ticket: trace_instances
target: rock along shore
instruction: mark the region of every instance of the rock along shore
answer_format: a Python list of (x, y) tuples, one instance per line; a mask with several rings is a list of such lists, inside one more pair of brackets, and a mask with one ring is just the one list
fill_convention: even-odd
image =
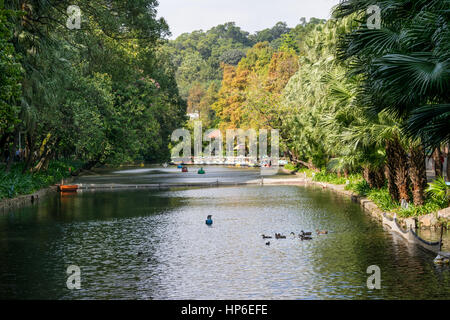
[[(312, 178), (303, 178), (305, 183), (320, 186), (324, 188), (332, 190), (340, 194), (350, 197), (352, 201), (359, 203), (364, 210), (381, 223), (384, 211), (379, 208), (374, 202), (367, 198), (359, 195), (349, 190), (345, 190), (345, 185), (337, 185), (328, 183), (313, 181)], [(397, 217), (399, 223), (405, 226), (413, 223), (420, 228), (437, 228), (440, 224), (440, 220), (446, 221), (448, 225), (450, 221), (450, 207), (438, 211), (437, 213), (431, 213), (423, 216), (406, 218)], [(299, 173), (293, 172), (283, 168), (283, 172), (291, 174), (302, 175)]]

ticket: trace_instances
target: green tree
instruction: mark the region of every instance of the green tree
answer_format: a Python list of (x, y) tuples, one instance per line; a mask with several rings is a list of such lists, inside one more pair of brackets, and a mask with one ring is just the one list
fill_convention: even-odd
[(11, 41), (13, 36), (12, 29), (12, 25), (8, 20), (8, 18), (19, 16), (17, 12), (5, 9), (2, 1), (0, 4), (0, 138), (0, 151), (7, 151), (9, 155), (14, 154), (15, 150), (12, 142), (12, 138), (20, 123), (19, 115), (20, 109), (21, 84), (22, 72), (19, 55), (17, 54)]
[[(342, 41), (340, 47), (341, 57), (350, 60), (354, 70), (364, 74), (365, 80), (363, 90), (361, 90), (361, 99), (376, 112), (387, 111), (406, 119), (404, 131), (414, 137), (420, 137), (427, 146), (435, 146), (450, 141), (450, 106), (449, 102), (450, 66), (449, 60), (450, 44), (450, 32), (447, 26), (449, 22), (448, 13), (450, 9), (450, 1), (409, 1), (387, 0), (382, 2), (367, 0), (347, 0), (341, 2), (335, 9), (335, 17), (358, 16), (363, 22), (354, 28)], [(369, 28), (365, 22), (365, 9), (370, 5), (378, 5), (381, 9), (381, 29)]]

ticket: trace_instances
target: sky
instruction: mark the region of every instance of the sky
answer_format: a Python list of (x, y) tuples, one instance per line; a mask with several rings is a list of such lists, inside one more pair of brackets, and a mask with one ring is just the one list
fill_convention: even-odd
[(327, 19), (330, 18), (331, 7), (339, 3), (339, 0), (223, 0), (159, 0), (158, 17), (164, 17), (168, 23), (172, 34), (171, 40), (183, 33), (201, 29), (205, 31), (216, 25), (234, 21), (242, 29), (251, 33), (268, 28), (270, 28), (280, 21), (286, 22), (289, 27), (294, 27), (298, 24), (301, 17), (306, 17), (307, 20), (312, 17)]

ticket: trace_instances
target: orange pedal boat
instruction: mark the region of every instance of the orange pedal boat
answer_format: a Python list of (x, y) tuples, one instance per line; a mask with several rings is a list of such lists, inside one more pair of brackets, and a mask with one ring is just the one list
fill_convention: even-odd
[(76, 192), (78, 188), (78, 185), (59, 185), (58, 188), (60, 192)]

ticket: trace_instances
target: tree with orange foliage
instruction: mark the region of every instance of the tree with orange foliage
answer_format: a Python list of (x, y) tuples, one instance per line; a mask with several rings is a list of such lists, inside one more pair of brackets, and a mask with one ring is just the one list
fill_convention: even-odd
[(246, 57), (241, 60), (237, 67), (223, 65), (223, 76), (222, 87), (219, 92), (217, 101), (213, 106), (220, 123), (221, 129), (232, 128), (279, 128), (279, 112), (277, 106), (281, 92), (291, 77), (298, 69), (298, 58), (294, 50), (288, 50), (280, 52), (274, 52), (267, 42), (257, 44), (249, 50)]

